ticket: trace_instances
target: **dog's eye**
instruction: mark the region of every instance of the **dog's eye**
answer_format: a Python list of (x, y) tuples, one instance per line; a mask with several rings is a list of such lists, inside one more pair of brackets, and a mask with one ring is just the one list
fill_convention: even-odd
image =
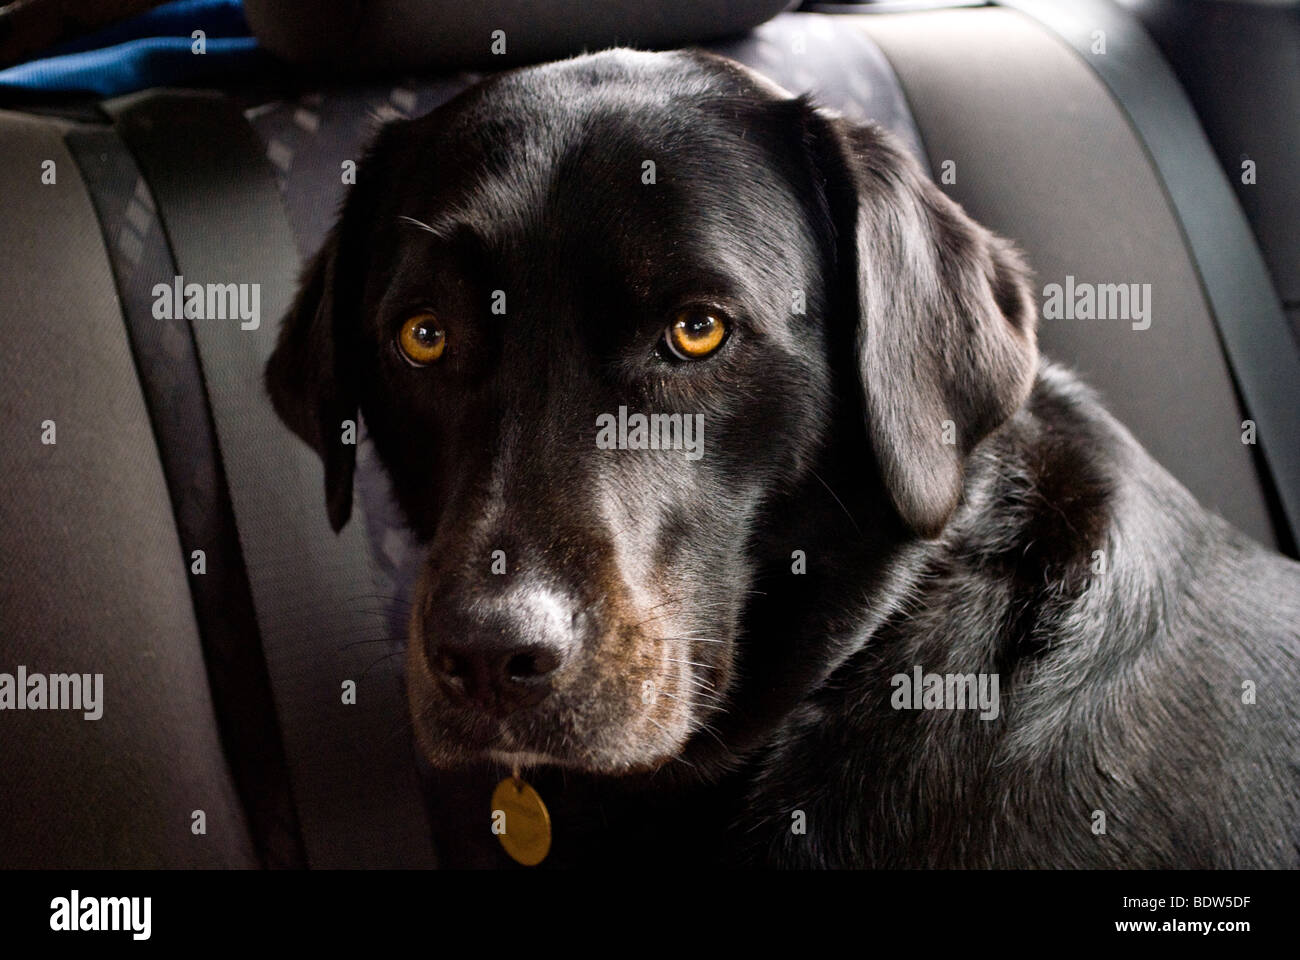
[(716, 351), (725, 338), (727, 331), (726, 323), (717, 313), (696, 308), (680, 311), (665, 333), (665, 341), (672, 354), (683, 361), (701, 359)]
[(398, 345), (403, 355), (409, 363), (418, 366), (427, 365), (439, 359), (446, 347), (446, 335), (434, 316), (428, 313), (419, 313), (406, 320), (399, 333)]

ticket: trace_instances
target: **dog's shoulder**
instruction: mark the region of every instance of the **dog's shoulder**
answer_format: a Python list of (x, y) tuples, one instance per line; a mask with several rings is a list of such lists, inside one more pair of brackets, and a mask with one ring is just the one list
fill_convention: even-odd
[[(786, 863), (851, 866), (1036, 866), (1050, 850), (1055, 866), (1257, 866), (1295, 863), (1300, 718), (1289, 694), (1300, 681), (1300, 565), (1266, 551), (1202, 508), (1067, 370), (1044, 364), (1025, 408), (974, 452), (959, 513), (934, 544), (901, 609), (819, 693), (790, 717), (756, 779), (752, 807), (765, 810), (764, 826), (752, 832), (763, 857)], [(1250, 828), (1233, 831), (1211, 812), (1238, 809)], [(1266, 850), (1240, 838), (1272, 835), (1277, 845)]]

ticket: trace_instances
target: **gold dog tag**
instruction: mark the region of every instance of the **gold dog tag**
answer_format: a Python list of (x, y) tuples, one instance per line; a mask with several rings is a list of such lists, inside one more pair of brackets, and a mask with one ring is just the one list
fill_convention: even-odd
[(551, 828), (548, 810), (540, 797), (533, 788), (516, 775), (500, 781), (492, 794), (492, 819), (493, 829), (507, 854), (523, 866), (536, 866), (547, 856), (551, 843)]

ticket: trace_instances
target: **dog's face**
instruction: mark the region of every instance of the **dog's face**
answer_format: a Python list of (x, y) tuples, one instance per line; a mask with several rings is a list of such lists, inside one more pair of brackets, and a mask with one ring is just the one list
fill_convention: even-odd
[[(750, 614), (758, 577), (808, 544), (782, 542), (805, 492), (825, 483), (830, 453), (850, 445), (898, 530), (932, 537), (957, 506), (965, 454), (1024, 400), (1035, 368), (1032, 314), (1019, 260), (932, 187), (884, 133), (832, 120), (732, 63), (709, 55), (612, 52), (500, 75), (420, 119), (386, 126), (362, 165), (337, 227), (311, 266), (268, 368), (267, 384), (281, 417), (323, 456), (330, 518), (337, 530), (349, 516), (353, 454), (341, 427), (361, 410), (409, 523), (429, 549), (413, 598), (408, 659), (410, 698), (418, 739), (436, 764), (483, 758), (619, 773), (653, 768), (680, 752), (748, 683), (746, 644), (763, 643), (768, 664), (819, 656), (793, 637), (755, 637)], [(825, 541), (853, 529), (842, 522), (802, 533)]]

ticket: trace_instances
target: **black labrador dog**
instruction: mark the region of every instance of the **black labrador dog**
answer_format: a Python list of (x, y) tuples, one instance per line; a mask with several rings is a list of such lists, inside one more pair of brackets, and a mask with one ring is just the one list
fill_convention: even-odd
[[(424, 117), (383, 127), (363, 163), (333, 233), (309, 267), (266, 374), (279, 416), (323, 457), (329, 517), (337, 530), (349, 519), (354, 455), (341, 426), (362, 413), (411, 529), (428, 545), (409, 625), (408, 686), (417, 742), (436, 768), (478, 763), (525, 768), (555, 812), (554, 862), (704, 862), (847, 867), (1297, 867), (1300, 857), (1300, 565), (1264, 550), (1198, 506), (1069, 373), (1038, 358), (1035, 299), (1017, 251), (967, 217), (884, 131), (833, 117), (726, 59), (694, 52), (652, 54), (617, 50), (495, 76)], [(487, 844), (486, 794), (474, 801)]]

